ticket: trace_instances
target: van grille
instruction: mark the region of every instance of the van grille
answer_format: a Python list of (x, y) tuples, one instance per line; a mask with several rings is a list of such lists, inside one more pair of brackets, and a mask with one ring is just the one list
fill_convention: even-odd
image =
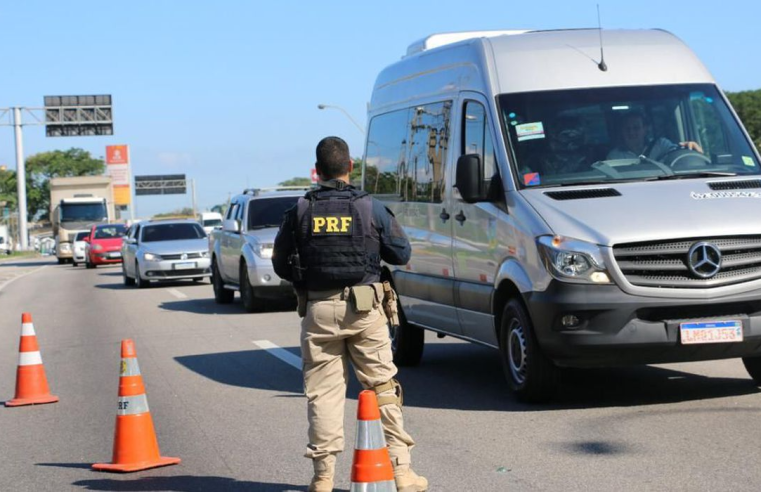
[[(761, 236), (738, 236), (717, 238), (699, 238), (652, 242), (632, 243), (614, 246), (613, 251), (616, 262), (628, 281), (633, 285), (660, 288), (711, 288), (741, 283), (761, 279)], [(701, 278), (692, 272), (688, 264), (688, 257), (691, 247), (698, 242), (709, 243), (717, 247), (721, 253), (721, 267), (717, 274), (710, 278)]]
[(596, 189), (592, 189), (570, 190), (545, 192), (545, 195), (556, 200), (567, 200), (584, 199), (597, 198), (621, 196), (621, 193), (614, 189), (610, 188), (598, 188)]
[(752, 189), (761, 188), (761, 180), (756, 179), (754, 180), (729, 181), (711, 182), (707, 183), (711, 189), (715, 191), (735, 190), (742, 189)]

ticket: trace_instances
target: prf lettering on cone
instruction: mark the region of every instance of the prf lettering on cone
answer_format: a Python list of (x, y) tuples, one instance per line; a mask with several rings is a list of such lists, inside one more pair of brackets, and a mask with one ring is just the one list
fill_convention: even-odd
[(133, 340), (123, 340), (121, 347), (120, 377), (112, 463), (99, 463), (92, 466), (94, 470), (120, 472), (132, 472), (180, 463), (181, 459), (160, 456), (159, 448), (136, 355)]
[(45, 372), (32, 320), (31, 313), (23, 313), (20, 341), (15, 398), (4, 403), (8, 407), (50, 403), (59, 401), (58, 397), (50, 394)]
[(360, 392), (357, 419), (357, 430), (351, 480), (351, 492), (396, 492), (397, 490), (394, 479), (393, 470), (382, 427), (380, 413), (375, 392), (368, 390)]

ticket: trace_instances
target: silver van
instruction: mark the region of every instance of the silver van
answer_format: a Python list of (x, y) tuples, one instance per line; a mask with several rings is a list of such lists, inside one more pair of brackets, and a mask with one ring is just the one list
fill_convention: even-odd
[(675, 36), (662, 30), (605, 30), (601, 35), (598, 30), (500, 31), (433, 35), (411, 45), (405, 57), (379, 73), (372, 95), (361, 186), (387, 204), (405, 228), (413, 247), (412, 260), (404, 267), (385, 266), (384, 274), (397, 288), (404, 321), (392, 332), (396, 363), (417, 365), (423, 353), (423, 328), (499, 349), (510, 388), (523, 401), (541, 401), (553, 397), (561, 368), (660, 363), (742, 357), (751, 378), (761, 383), (761, 173), (759, 154), (724, 94), (696, 55)]

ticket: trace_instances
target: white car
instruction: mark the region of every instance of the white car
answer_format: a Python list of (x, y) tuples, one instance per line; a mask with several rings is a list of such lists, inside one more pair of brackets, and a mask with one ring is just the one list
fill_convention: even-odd
[(222, 228), (222, 215), (218, 213), (214, 212), (205, 212), (200, 214), (199, 221), (207, 235), (210, 235), (213, 230), (216, 229)]
[(72, 263), (74, 267), (77, 267), (79, 263), (84, 263), (86, 259), (86, 250), (87, 244), (83, 239), (89, 236), (90, 232), (89, 230), (85, 231), (78, 231), (76, 234), (74, 243), (73, 248), (73, 261)]

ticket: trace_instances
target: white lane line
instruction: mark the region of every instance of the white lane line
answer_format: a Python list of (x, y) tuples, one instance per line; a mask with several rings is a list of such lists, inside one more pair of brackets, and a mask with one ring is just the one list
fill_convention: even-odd
[(49, 265), (45, 265), (30, 271), (14, 277), (2, 284), (0, 284), (0, 291), (15, 281), (21, 278), (41, 270), (47, 267)]
[(272, 355), (285, 362), (298, 370), (302, 370), (302, 359), (299, 357), (267, 340), (252, 341), (257, 346), (267, 351)]
[(176, 289), (170, 288), (166, 290), (168, 291), (167, 292), (179, 299), (186, 299), (188, 296), (182, 292)]

